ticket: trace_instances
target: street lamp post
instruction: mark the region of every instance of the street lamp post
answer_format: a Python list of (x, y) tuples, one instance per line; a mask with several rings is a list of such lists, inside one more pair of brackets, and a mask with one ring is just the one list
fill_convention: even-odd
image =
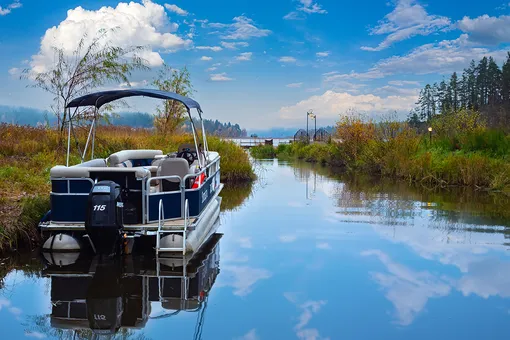
[(311, 142), (310, 141), (309, 135), (308, 122), (308, 118), (309, 116), (313, 116), (313, 110), (309, 110), (307, 113), (307, 131), (306, 129), (307, 135), (307, 143)]
[(432, 131), (433, 131), (432, 127), (428, 127), (429, 135), (429, 146), (431, 146), (432, 138)]
[(316, 138), (316, 134), (317, 130), (316, 125), (316, 116), (314, 113), (314, 125), (315, 123), (314, 130), (314, 137), (313, 139), (315, 142)]

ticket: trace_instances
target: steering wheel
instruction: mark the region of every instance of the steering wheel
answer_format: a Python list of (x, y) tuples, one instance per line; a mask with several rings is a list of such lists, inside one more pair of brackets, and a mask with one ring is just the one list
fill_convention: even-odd
[(182, 151), (178, 153), (177, 153), (176, 157), (179, 158), (183, 158), (187, 160), (190, 166), (191, 166), (192, 163), (197, 159), (192, 152), (188, 151)]

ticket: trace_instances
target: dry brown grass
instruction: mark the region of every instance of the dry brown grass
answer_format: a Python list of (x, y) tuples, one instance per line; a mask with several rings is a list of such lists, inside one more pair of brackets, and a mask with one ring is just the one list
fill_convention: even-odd
[[(0, 251), (18, 246), (19, 240), (37, 240), (35, 225), (49, 206), (48, 195), (50, 189), (49, 172), (52, 166), (66, 163), (66, 140), (57, 130), (16, 125), (0, 124)], [(105, 158), (115, 152), (125, 149), (160, 149), (164, 152), (174, 152), (180, 144), (193, 142), (193, 136), (185, 134), (170, 136), (165, 136), (146, 129), (137, 129), (126, 127), (100, 126), (96, 135), (95, 158)], [(222, 180), (229, 183), (252, 181), (255, 176), (247, 153), (232, 142), (226, 141), (213, 137), (208, 137), (209, 149), (219, 152), (221, 157), (221, 170)], [(85, 147), (88, 130), (78, 128), (74, 131), (78, 141), (72, 140), (72, 151), (71, 164), (76, 164), (80, 162), (78, 150)]]

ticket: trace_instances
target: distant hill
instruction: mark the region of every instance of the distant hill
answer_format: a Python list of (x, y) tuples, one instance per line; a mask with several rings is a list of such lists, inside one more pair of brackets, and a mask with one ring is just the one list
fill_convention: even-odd
[[(239, 126), (239, 124), (233, 124), (229, 122), (227, 123), (223, 123), (217, 120), (204, 119), (204, 127), (207, 134), (216, 136), (225, 137), (247, 137), (247, 131)], [(191, 130), (189, 121), (186, 121), (184, 125), (185, 130), (190, 132)], [(194, 119), (195, 126), (200, 130), (201, 126), (198, 120)]]
[[(42, 110), (24, 107), (0, 106), (0, 123), (5, 123), (23, 125), (37, 126), (49, 124), (52, 125), (56, 123), (56, 119), (51, 112)], [(109, 120), (112, 125), (117, 125), (128, 126), (138, 128), (153, 128), (153, 116), (145, 112), (122, 112)], [(239, 124), (223, 123), (216, 120), (212, 120), (204, 119), (204, 126), (208, 135), (213, 135), (225, 137), (244, 137), (247, 135), (246, 130), (240, 127)], [(188, 121), (183, 125), (184, 131), (192, 132)], [(196, 126), (201, 129), (200, 125), (195, 121)]]
[(43, 125), (47, 123), (47, 120), (51, 124), (56, 122), (56, 120), (50, 112), (32, 108), (7, 106), (0, 105), (0, 123), (5, 123), (23, 125), (30, 125), (32, 126)]

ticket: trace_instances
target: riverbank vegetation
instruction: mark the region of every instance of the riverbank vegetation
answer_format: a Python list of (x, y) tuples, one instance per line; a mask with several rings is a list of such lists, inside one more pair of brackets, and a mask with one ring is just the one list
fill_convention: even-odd
[[(184, 121), (188, 115), (186, 108), (179, 102), (171, 100), (162, 102), (152, 117), (153, 129), (139, 129), (109, 125), (118, 116), (117, 111), (128, 104), (121, 100), (107, 104), (96, 110), (81, 108), (70, 111), (66, 106), (75, 98), (108, 85), (130, 87), (130, 77), (132, 73), (150, 70), (146, 59), (142, 58), (144, 47), (136, 46), (122, 48), (113, 45), (117, 29), (99, 30), (96, 36), (89, 39), (86, 35), (81, 38), (75, 50), (70, 53), (55, 45), (55, 65), (40, 72), (33, 69), (24, 69), (22, 79), (29, 81), (29, 86), (39, 88), (54, 97), (52, 108), (54, 125), (47, 116), (45, 127), (36, 127), (0, 124), (0, 252), (13, 249), (25, 244), (37, 242), (36, 224), (49, 209), (50, 173), (51, 166), (66, 163), (67, 132), (70, 131), (70, 141), (73, 151), (70, 156), (70, 164), (78, 164), (87, 144), (88, 126), (94, 122), (98, 127), (95, 136), (94, 158), (105, 158), (118, 151), (129, 149), (161, 149), (165, 153), (177, 151), (179, 145), (194, 142), (193, 136), (185, 131)], [(248, 156), (241, 147), (216, 137), (208, 137), (208, 148), (221, 154), (221, 181), (233, 183), (252, 181), (255, 176)], [(164, 64), (151, 84), (161, 90), (188, 96), (194, 93), (187, 67), (178, 70)]]
[[(49, 197), (50, 187), (49, 172), (52, 166), (65, 163), (66, 145), (62, 143), (59, 130), (2, 124), (0, 128), (0, 251), (16, 248), (21, 244), (37, 243), (38, 237), (35, 226), (40, 219), (49, 209)], [(110, 126), (100, 126), (97, 131), (94, 158), (105, 158), (115, 152), (125, 149), (161, 149), (165, 153), (175, 151), (181, 143), (193, 143), (193, 136), (185, 134), (168, 136), (144, 129)], [(255, 177), (247, 153), (234, 143), (214, 137), (208, 137), (209, 148), (221, 154), (221, 171), (222, 181), (228, 183), (251, 182)], [(76, 151), (71, 154), (71, 164), (76, 164), (81, 161), (75, 146), (84, 147), (88, 132), (84, 129), (76, 129), (76, 142), (72, 139), (72, 148)]]
[(314, 143), (300, 142), (279, 146), (275, 149), (262, 146), (252, 149), (253, 157), (267, 158), (272, 154), (279, 158), (296, 158), (341, 167), (348, 171), (368, 173), (404, 179), (410, 182), (418, 182), (441, 187), (459, 185), (494, 190), (510, 191), (510, 52), (501, 69), (491, 57), (481, 59), (477, 64), (474, 60), (460, 77), (454, 72), (448, 81), (443, 80), (438, 84), (427, 84), (420, 94), (416, 109), (412, 110), (406, 122), (397, 121), (393, 116), (377, 121), (352, 112), (341, 117), (333, 134), (333, 141), (328, 143)]
[(486, 128), (478, 113), (462, 109), (453, 117), (446, 115), (430, 120), (433, 134), (421, 133), (405, 122), (397, 122), (375, 123), (357, 116), (344, 117), (337, 125), (336, 142), (324, 143), (294, 143), (287, 145), (280, 145), (276, 148), (261, 146), (252, 149), (252, 156), (269, 159), (272, 154), (284, 159), (294, 158), (331, 165), (349, 172), (361, 172), (399, 178), (412, 182), (419, 182), (435, 186), (461, 185), (494, 190), (510, 190), (510, 136), (500, 129), (490, 129)]

